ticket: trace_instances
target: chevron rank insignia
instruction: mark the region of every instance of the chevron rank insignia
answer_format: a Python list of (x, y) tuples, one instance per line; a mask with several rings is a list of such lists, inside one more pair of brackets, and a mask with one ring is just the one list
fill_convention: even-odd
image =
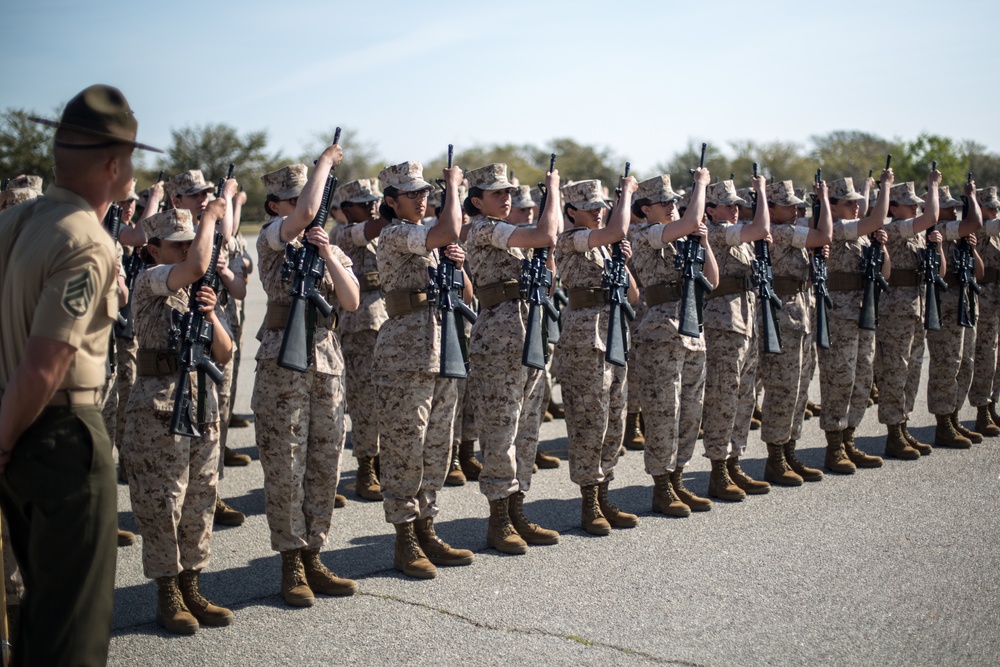
[(66, 282), (62, 300), (62, 306), (69, 314), (76, 318), (84, 317), (95, 292), (93, 278), (89, 270)]

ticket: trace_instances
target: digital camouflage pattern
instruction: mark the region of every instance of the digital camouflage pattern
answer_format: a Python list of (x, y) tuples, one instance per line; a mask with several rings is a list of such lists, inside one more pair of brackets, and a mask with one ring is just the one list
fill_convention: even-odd
[(560, 190), (563, 202), (581, 210), (590, 210), (608, 207), (604, 200), (601, 180), (592, 179), (577, 182), (561, 186)]
[(173, 197), (198, 194), (205, 191), (215, 190), (215, 185), (207, 183), (201, 170), (189, 170), (176, 175), (168, 180), (165, 185), (168, 194)]
[(845, 201), (861, 200), (865, 197), (856, 191), (852, 177), (845, 177), (832, 181), (829, 185), (828, 195), (830, 200)]
[[(998, 373), (997, 351), (1000, 334), (1000, 282), (993, 281), (982, 285), (983, 291), (978, 297), (979, 306), (974, 357), (974, 371), (969, 393), (969, 403), (976, 407), (986, 406), (991, 399), (994, 403), (1000, 402), (1000, 377)], [(1000, 220), (987, 220), (977, 235), (977, 250), (986, 269), (995, 271), (1000, 269)], [(991, 188), (995, 199), (995, 188)]]
[(771, 183), (766, 186), (766, 198), (768, 202), (773, 205), (786, 206), (798, 206), (804, 204), (804, 200), (797, 196), (792, 180), (787, 180)]
[(378, 177), (383, 190), (389, 187), (393, 187), (402, 192), (408, 192), (429, 189), (433, 190), (433, 186), (423, 179), (423, 168), (420, 162), (408, 161), (399, 164), (386, 167), (380, 172)]
[(914, 182), (904, 182), (892, 186), (890, 190), (890, 202), (905, 205), (920, 205), (924, 203), (923, 199), (916, 195)]
[(517, 189), (508, 179), (507, 172), (507, 165), (502, 163), (495, 163), (476, 169), (465, 172), (465, 176), (469, 189), (478, 188), (485, 191), (511, 189)]
[(293, 164), (262, 175), (261, 179), (266, 195), (275, 197), (280, 200), (289, 199), (299, 196), (307, 182), (307, 167), (303, 164)]
[(190, 211), (186, 209), (170, 209), (152, 215), (143, 219), (141, 224), (148, 239), (158, 238), (169, 241), (189, 241), (195, 238), (193, 219)]
[(751, 418), (754, 406), (754, 392), (758, 359), (756, 339), (751, 329), (750, 335), (723, 329), (705, 327), (706, 349), (706, 372), (704, 405), (712, 407), (704, 411), (703, 422), (705, 456), (712, 460), (724, 460), (742, 455), (746, 450)]
[[(745, 278), (749, 280), (754, 254), (750, 244), (741, 241), (742, 226), (738, 224), (717, 224), (711, 221), (708, 225), (708, 238), (717, 262), (720, 278)], [(748, 291), (706, 299), (704, 309), (704, 327), (728, 330), (752, 337), (756, 313), (756, 299), (748, 286)]]
[(706, 196), (706, 204), (717, 205), (735, 205), (748, 206), (751, 204), (739, 195), (732, 180), (726, 180), (711, 184), (707, 187)]
[(663, 174), (640, 182), (634, 196), (634, 201), (643, 200), (649, 200), (650, 203), (668, 202), (680, 200), (680, 196), (672, 188), (669, 174)]

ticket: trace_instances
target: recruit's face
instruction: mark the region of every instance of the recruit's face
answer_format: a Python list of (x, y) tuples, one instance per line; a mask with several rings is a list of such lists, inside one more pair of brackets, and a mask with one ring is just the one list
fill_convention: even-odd
[(773, 223), (786, 223), (794, 221), (797, 216), (797, 209), (792, 205), (769, 205), (770, 218)]
[(516, 225), (529, 225), (533, 222), (534, 208), (530, 207), (526, 207), (524, 208), (512, 208), (507, 218), (507, 222)]
[(401, 193), (394, 197), (386, 197), (386, 201), (390, 207), (394, 209), (396, 217), (401, 220), (412, 222), (416, 222), (420, 220), (425, 216), (429, 194), (429, 189), (426, 189), (416, 192)]
[(505, 219), (511, 211), (511, 191), (508, 189), (490, 190), (484, 192), (482, 197), (472, 197), (472, 203), (486, 216), (496, 218)]
[(194, 218), (198, 219), (207, 207), (209, 201), (210, 191), (206, 190), (195, 194), (181, 195), (173, 198), (175, 208), (189, 210)]

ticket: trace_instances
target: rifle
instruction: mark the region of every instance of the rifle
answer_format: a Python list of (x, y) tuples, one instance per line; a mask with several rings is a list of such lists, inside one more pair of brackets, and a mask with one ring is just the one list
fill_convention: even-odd
[[(475, 312), (460, 298), (464, 287), (463, 271), (457, 269), (455, 262), (446, 256), (441, 248), (438, 268), (428, 267), (430, 282), (427, 288), (428, 301), (438, 307), (441, 322), (440, 377), (462, 379), (468, 377), (468, 353), (464, 330), (464, 319), (474, 324), (477, 318)], [(449, 144), (448, 151), (448, 169), (453, 167), (453, 145)], [(446, 202), (446, 189), (442, 196), (442, 213)]]
[(9, 185), (11, 179), (7, 178), (2, 179), (2, 184), (0, 184), (0, 191), (5, 191), (8, 189)]
[[(228, 298), (228, 292), (225, 291), (220, 278), (217, 273), (211, 288), (220, 296), (220, 302), (224, 307)], [(220, 198), (223, 192), (226, 181), (233, 177), (234, 169), (234, 164), (230, 163), (226, 178), (220, 178), (217, 184), (217, 188), (215, 194), (215, 198)]]
[[(535, 249), (531, 260), (522, 259), (522, 271), (520, 281), (520, 290), (522, 298), (528, 301), (529, 306), (522, 357), (522, 365), (544, 371), (548, 358), (547, 337), (543, 332), (550, 320), (558, 322), (559, 313), (548, 296), (548, 290), (553, 282), (553, 273), (547, 266), (549, 247), (541, 247)], [(544, 215), (548, 199), (548, 191), (544, 183), (538, 183), (541, 194), (539, 219)], [(556, 154), (551, 153), (549, 173), (554, 170)], [(544, 310), (544, 318), (540, 310)]]
[[(195, 423), (204, 423), (206, 419), (206, 376), (218, 385), (223, 381), (223, 370), (218, 367), (211, 358), (211, 347), (214, 336), (213, 327), (200, 310), (200, 304), (197, 300), (198, 291), (205, 286), (211, 286), (215, 280), (216, 266), (223, 238), (222, 233), (216, 229), (208, 268), (203, 277), (190, 286), (188, 311), (183, 314), (175, 310), (171, 313), (171, 326), (168, 337), (168, 347), (178, 353), (179, 374), (175, 390), (170, 429), (172, 435), (187, 437), (201, 437)], [(190, 372), (197, 372), (198, 399), (195, 416), (192, 413), (192, 405), (190, 379)]]
[[(940, 293), (948, 289), (947, 283), (940, 277), (940, 259), (937, 252), (937, 242), (927, 241), (925, 250), (921, 251), (920, 269), (923, 273), (923, 279), (926, 286), (924, 328), (930, 331), (937, 331), (941, 330), (940, 313)], [(928, 237), (934, 230), (935, 226), (933, 224), (927, 231)], [(936, 161), (932, 161), (932, 171), (936, 171)]]
[[(773, 292), (773, 274), (768, 243), (764, 238), (754, 242), (755, 258), (752, 263), (752, 279), (758, 295), (758, 300), (763, 311), (762, 315), (764, 342), (764, 351), (773, 354), (778, 354), (782, 352), (779, 326), (776, 315), (776, 311), (782, 308), (781, 299)], [(756, 191), (751, 189), (750, 194), (753, 214), (755, 218), (758, 205), (758, 197)], [(753, 166), (754, 179), (758, 176), (758, 164), (754, 161)]]
[(558, 343), (561, 337), (562, 319), (562, 313), (569, 303), (567, 291), (558, 284), (558, 276), (556, 279), (557, 283), (552, 294), (552, 302), (558, 313), (558, 318), (552, 319), (547, 310), (545, 321), (546, 334), (548, 343), (554, 345)]
[[(973, 251), (967, 240), (963, 238), (958, 244), (954, 252), (954, 269), (959, 285), (959, 301), (958, 324), (963, 327), (970, 328), (975, 326), (977, 318), (976, 309), (976, 295), (981, 293), (982, 288), (975, 279), (975, 269)], [(963, 221), (967, 215), (969, 204), (968, 197), (963, 194)], [(967, 178), (967, 183), (972, 183), (972, 172), (970, 171)]]
[[(326, 318), (332, 317), (333, 307), (317, 289), (324, 276), (326, 269), (325, 262), (319, 255), (318, 248), (303, 237), (302, 245), (297, 248), (291, 243), (286, 245), (281, 277), (283, 282), (292, 282), (290, 309), (276, 363), (283, 368), (300, 372), (306, 372), (314, 357), (314, 338), (318, 311)], [(319, 208), (314, 218), (307, 226), (305, 231), (315, 227), (324, 228), (329, 215), (330, 204), (337, 182), (333, 167), (327, 176)], [(339, 143), (341, 128), (336, 127), (333, 143)]]
[[(109, 379), (114, 375), (117, 363), (117, 359), (115, 341), (116, 337), (116, 329), (124, 327), (127, 323), (120, 311), (117, 314), (109, 339), (108, 355), (106, 361), (106, 378)], [(106, 229), (111, 236), (117, 247), (121, 225), (121, 208), (117, 203), (112, 203), (109, 207), (104, 218), (103, 222)]]
[[(881, 292), (888, 290), (889, 284), (882, 274), (882, 270), (885, 260), (885, 251), (881, 242), (877, 240), (874, 234), (869, 235), (870, 244), (863, 257), (860, 267), (865, 276), (865, 284), (861, 309), (859, 317), (859, 328), (872, 331), (876, 331), (878, 320), (878, 304)], [(888, 153), (886, 161), (886, 170), (890, 169), (892, 156)], [(869, 170), (869, 179), (874, 171)]]
[[(621, 246), (621, 242), (615, 242), (613, 246), (611, 260), (605, 260), (605, 269), (602, 278), (602, 289), (608, 294), (609, 316), (605, 358), (606, 362), (622, 367), (627, 365), (629, 347), (629, 338), (628, 321), (634, 320), (636, 314), (626, 299), (630, 281), (626, 267), (626, 262)], [(626, 162), (624, 174), (624, 178), (628, 178), (630, 171), (630, 163)], [(621, 190), (617, 189), (618, 199), (616, 206), (621, 206)]]
[[(830, 349), (830, 335), (827, 308), (832, 308), (833, 304), (826, 284), (828, 276), (827, 268), (822, 248), (814, 248), (811, 254), (811, 275), (816, 303), (816, 344), (819, 349)], [(818, 228), (821, 205), (817, 196), (812, 206), (813, 227)], [(817, 169), (814, 181), (818, 185), (822, 180), (821, 169)]]
[[(712, 291), (713, 287), (704, 274), (705, 252), (701, 245), (701, 238), (696, 234), (691, 234), (684, 240), (678, 239), (675, 243), (677, 251), (674, 260), (675, 269), (681, 272), (684, 280), (679, 323), (679, 334), (691, 337), (700, 337), (702, 329), (704, 296)], [(702, 143), (699, 169), (703, 168), (707, 144)], [(693, 179), (691, 188), (693, 194), (695, 183)]]

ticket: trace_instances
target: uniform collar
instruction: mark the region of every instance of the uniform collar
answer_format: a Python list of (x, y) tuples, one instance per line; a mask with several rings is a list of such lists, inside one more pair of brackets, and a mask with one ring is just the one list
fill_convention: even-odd
[(44, 196), (49, 199), (61, 203), (69, 204), (93, 214), (96, 220), (96, 214), (88, 202), (79, 195), (67, 189), (59, 187), (51, 183), (45, 191)]

